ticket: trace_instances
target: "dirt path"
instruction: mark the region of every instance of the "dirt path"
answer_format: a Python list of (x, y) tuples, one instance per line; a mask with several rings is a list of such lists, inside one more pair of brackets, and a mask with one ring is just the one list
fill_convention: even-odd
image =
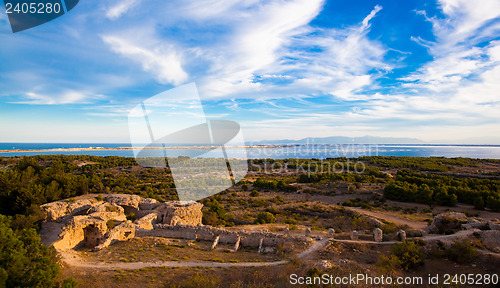
[(426, 222), (416, 221), (412, 221), (389, 215), (378, 212), (371, 211), (355, 207), (349, 207), (348, 209), (359, 212), (359, 213), (370, 216), (388, 221), (393, 222), (400, 225), (406, 225), (414, 229), (423, 229), (428, 226)]
[(328, 243), (330, 239), (329, 238), (325, 238), (320, 241), (317, 241), (311, 245), (311, 247), (299, 254), (298, 253), (298, 257), (302, 259), (307, 257), (308, 256), (312, 253), (318, 250), (323, 247)]

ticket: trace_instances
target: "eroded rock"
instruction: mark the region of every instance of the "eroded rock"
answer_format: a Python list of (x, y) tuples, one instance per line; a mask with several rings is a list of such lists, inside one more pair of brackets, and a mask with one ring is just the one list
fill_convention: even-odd
[(382, 242), (383, 238), (383, 231), (379, 228), (375, 228), (377, 229), (374, 229), (373, 233), (374, 237), (374, 241), (378, 242)]
[(462, 229), (462, 225), (468, 223), (468, 219), (466, 215), (462, 213), (456, 212), (446, 212), (448, 213), (443, 213), (435, 216), (431, 225), (426, 228), (426, 232), (430, 233), (447, 234), (451, 234)]

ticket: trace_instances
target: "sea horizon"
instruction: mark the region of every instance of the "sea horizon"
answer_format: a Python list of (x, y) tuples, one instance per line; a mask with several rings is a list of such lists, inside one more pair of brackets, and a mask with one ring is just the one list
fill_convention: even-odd
[[(298, 158), (302, 159), (315, 158), (321, 159), (341, 157), (355, 158), (363, 156), (396, 156), (419, 157), (439, 157), (454, 158), (459, 157), (485, 159), (500, 159), (500, 145), (460, 144), (358, 144), (354, 143), (338, 144), (315, 144), (283, 144), (235, 145), (226, 147), (231, 149), (230, 158), (247, 158), (251, 159), (268, 158), (284, 159), (289, 158)], [(28, 143), (2, 142), (0, 146), (0, 156), (8, 157), (21, 156), (50, 155), (82, 155), (134, 157), (134, 152), (130, 143)], [(166, 147), (169, 157), (200, 155), (194, 152), (194, 148), (190, 148), (186, 145), (173, 145)], [(218, 157), (217, 153), (208, 150), (202, 157)], [(151, 147), (161, 147), (159, 144)]]

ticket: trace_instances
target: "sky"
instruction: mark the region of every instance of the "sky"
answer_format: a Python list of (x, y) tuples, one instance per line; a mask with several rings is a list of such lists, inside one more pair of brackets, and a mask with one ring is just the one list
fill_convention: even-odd
[(363, 135), (417, 138), (430, 143), (500, 144), (500, 0), (423, 0), (405, 1), (383, 0), (205, 0), (112, 0), (108, 1), (82, 1), (70, 12), (50, 22), (19, 33), (12, 33), (4, 8), (0, 7), (0, 142), (80, 142), (129, 143), (127, 115), (138, 103), (161, 92), (190, 83), (196, 83), (207, 119), (226, 119), (238, 122), (247, 141), (334, 136), (358, 137)]

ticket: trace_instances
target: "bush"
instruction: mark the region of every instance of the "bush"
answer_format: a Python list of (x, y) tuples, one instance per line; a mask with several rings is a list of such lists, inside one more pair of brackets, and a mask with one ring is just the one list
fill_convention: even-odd
[(209, 211), (203, 211), (202, 222), (205, 225), (216, 226), (218, 223), (218, 218), (216, 213)]
[(384, 274), (392, 272), (396, 270), (400, 267), (401, 267), (401, 262), (399, 258), (394, 255), (390, 255), (388, 256), (382, 255), (379, 260), (377, 266), (381, 269)]
[(457, 240), (453, 242), (451, 247), (446, 249), (445, 252), (446, 257), (455, 262), (462, 264), (469, 263), (476, 258), (478, 254), (477, 249), (473, 245), (471, 241), (467, 240)]
[(268, 212), (262, 212), (257, 215), (257, 218), (255, 222), (257, 224), (275, 223), (276, 223), (276, 217), (272, 214)]
[(260, 192), (256, 190), (253, 190), (250, 194), (251, 197), (258, 197), (260, 194)]
[(414, 269), (419, 266), (423, 265), (424, 254), (421, 248), (417, 243), (409, 241), (405, 241), (396, 244), (391, 247), (391, 254), (389, 257), (385, 256), (387, 259), (381, 257), (380, 261), (384, 264), (389, 265), (395, 265), (405, 271), (409, 271)]
[(70, 277), (66, 279), (62, 282), (61, 288), (77, 288), (79, 284), (78, 283), (73, 277)]

